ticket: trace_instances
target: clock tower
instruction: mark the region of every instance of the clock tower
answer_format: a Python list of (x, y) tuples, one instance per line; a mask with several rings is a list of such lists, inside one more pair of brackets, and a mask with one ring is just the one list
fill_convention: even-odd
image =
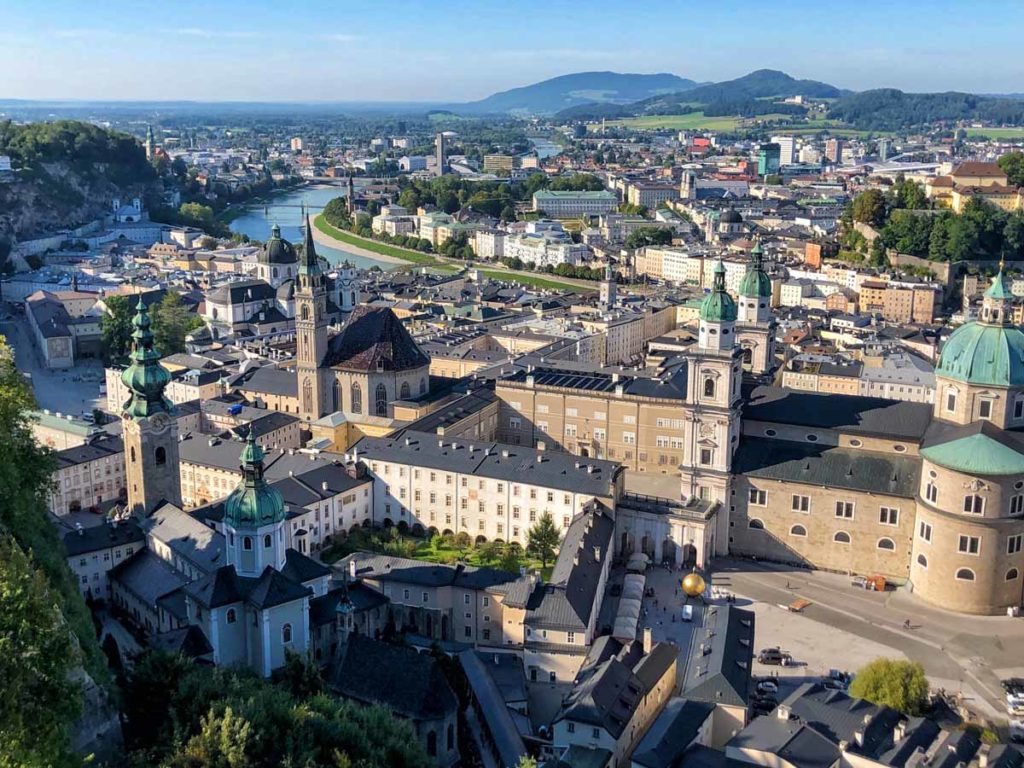
[(136, 516), (147, 516), (163, 501), (181, 505), (178, 429), (172, 406), (163, 392), (170, 380), (170, 373), (160, 363), (160, 354), (154, 349), (150, 318), (140, 295), (133, 321), (134, 329), (130, 364), (121, 377), (130, 395), (123, 407), (122, 415), (128, 497), (128, 509)]
[(327, 351), (327, 284), (316, 253), (308, 217), (306, 219), (304, 249), (298, 272), (298, 287), (295, 294), (296, 370), (301, 418), (307, 422), (318, 419), (327, 413), (321, 366)]

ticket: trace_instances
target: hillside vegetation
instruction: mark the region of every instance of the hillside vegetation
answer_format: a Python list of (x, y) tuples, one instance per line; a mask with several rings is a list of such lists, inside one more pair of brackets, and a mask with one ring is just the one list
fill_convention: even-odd
[(92, 220), (106, 211), (113, 198), (146, 197), (158, 187), (157, 174), (147, 160), (143, 149), (133, 137), (82, 122), (62, 121), (17, 125), (9, 121), (0, 123), (0, 154), (9, 155), (17, 172), (13, 183), (0, 185), (0, 234), (22, 238), (75, 226)]

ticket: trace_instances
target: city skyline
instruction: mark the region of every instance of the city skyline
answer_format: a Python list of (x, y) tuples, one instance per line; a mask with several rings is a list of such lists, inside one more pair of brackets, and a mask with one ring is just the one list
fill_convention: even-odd
[(796, 77), (821, 80), (852, 91), (891, 86), (909, 91), (1019, 92), (1024, 65), (1007, 59), (1015, 31), (1024, 23), (1024, 7), (1008, 2), (988, 2), (985, 14), (963, 15), (963, 2), (926, 3), (915, 0), (891, 9), (878, 2), (863, 3), (854, 15), (822, 14), (820, 4), (794, 0), (771, 7), (740, 0), (709, 12), (695, 5), (656, 1), (627, 11), (601, 0), (581, 9), (577, 2), (526, 2), (508, 6), (492, 2), (446, 4), (444, 10), (406, 1), (391, 5), (387, 16), (365, 2), (346, 3), (342, 9), (318, 0), (297, 10), (278, 8), (269, 3), (176, 4), (174, 14), (155, 21), (135, 14), (135, 7), (119, 1), (86, 10), (65, 0), (41, 5), (17, 1), (9, 5), (0, 43), (0, 67), (8, 73), (0, 99), (107, 100), (463, 102), (483, 98), (494, 92), (580, 71), (668, 72), (699, 81), (722, 81), (762, 68), (780, 69)]

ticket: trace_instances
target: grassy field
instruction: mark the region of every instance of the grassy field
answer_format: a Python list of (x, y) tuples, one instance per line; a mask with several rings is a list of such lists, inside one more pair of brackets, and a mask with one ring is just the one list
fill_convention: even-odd
[[(736, 129), (742, 121), (740, 118), (723, 116), (705, 117), (702, 111), (678, 115), (666, 115), (648, 116), (609, 121), (609, 125), (638, 129), (660, 130), (658, 129), (687, 130), (730, 131)], [(590, 127), (600, 131), (600, 125)]]
[(388, 256), (419, 265), (434, 265), (439, 263), (435, 256), (362, 238), (344, 230), (339, 229), (329, 224), (320, 214), (314, 220), (314, 226), (323, 233), (342, 242), (376, 253)]
[[(328, 224), (320, 214), (314, 220), (314, 226), (323, 233), (344, 243), (376, 253), (400, 259), (414, 266), (426, 266), (440, 272), (456, 272), (461, 268), (459, 263), (441, 260), (431, 254), (427, 254), (363, 238)], [(584, 292), (589, 289), (560, 281), (556, 278), (540, 275), (511, 273), (506, 271), (480, 268), (481, 274), (492, 279), (519, 283), (523, 285), (539, 288), (577, 293)]]
[(992, 128), (967, 128), (966, 133), (969, 138), (1013, 139), (1024, 139), (1024, 127), (994, 127)]

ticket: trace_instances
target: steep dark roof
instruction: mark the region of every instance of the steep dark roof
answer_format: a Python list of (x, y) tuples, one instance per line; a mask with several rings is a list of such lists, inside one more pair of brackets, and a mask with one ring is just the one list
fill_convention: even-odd
[(743, 436), (734, 459), (733, 470), (736, 474), (750, 477), (861, 491), (910, 498), (917, 494), (922, 462), (917, 457), (827, 446), (816, 443), (807, 444), (774, 439)]
[(187, 594), (195, 600), (210, 609), (244, 601), (249, 603), (259, 610), (301, 599), (312, 594), (310, 589), (299, 584), (268, 566), (259, 577), (240, 577), (233, 566), (222, 566), (211, 574), (193, 582), (186, 587)]
[(340, 695), (368, 704), (378, 703), (388, 707), (398, 714), (416, 721), (438, 720), (454, 714), (458, 707), (457, 699), (436, 661), (428, 654), (420, 654), (413, 649), (388, 644), (357, 634), (351, 634), (340, 652), (340, 660), (335, 661), (329, 673), (330, 684)]
[(725, 605), (706, 608), (704, 626), (698, 630), (692, 648), (693, 654), (687, 666), (685, 679), (682, 687), (683, 693), (688, 699), (716, 704), (743, 706), (748, 705), (756, 615), (752, 612)]
[(142, 531), (133, 519), (116, 526), (103, 524), (75, 530), (65, 534), (63, 539), (67, 555), (71, 557), (127, 544), (142, 543), (145, 537)]
[(888, 400), (870, 397), (802, 392), (769, 386), (760, 386), (751, 392), (743, 410), (743, 421), (759, 421), (835, 430), (841, 432), (917, 441), (922, 438), (931, 422), (932, 406), (928, 404)]
[(715, 705), (711, 703), (694, 701), (676, 697), (671, 699), (637, 746), (632, 757), (633, 764), (647, 768), (670, 768), (675, 765), (687, 749), (699, 735), (705, 721), (714, 710)]
[(342, 332), (330, 339), (323, 365), (366, 372), (385, 371), (402, 371), (429, 366), (430, 360), (418, 347), (399, 319), (390, 308), (375, 308), (362, 304), (352, 312)]

